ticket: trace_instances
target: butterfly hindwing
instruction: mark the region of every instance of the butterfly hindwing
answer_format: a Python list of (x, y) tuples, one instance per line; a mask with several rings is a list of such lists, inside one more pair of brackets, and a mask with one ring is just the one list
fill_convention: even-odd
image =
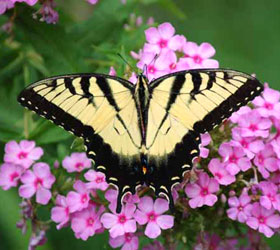
[(96, 169), (105, 173), (107, 182), (113, 184), (119, 188), (119, 199), (121, 199), (125, 193), (130, 192), (134, 193), (136, 186), (143, 184), (142, 172), (138, 170), (137, 166), (140, 166), (139, 148), (141, 147), (141, 132), (139, 128), (136, 106), (133, 96), (133, 85), (123, 79), (97, 74), (86, 74), (82, 75), (70, 75), (46, 79), (33, 84), (22, 91), (18, 98), (19, 102), (24, 106), (30, 109), (76, 135), (83, 138), (87, 149), (88, 156), (95, 161)]
[(199, 155), (200, 133), (204, 133), (211, 130), (240, 108), (262, 92), (263, 88), (262, 84), (252, 76), (240, 72), (229, 70), (202, 69), (178, 72), (157, 79), (150, 83), (150, 99), (148, 115), (147, 128), (146, 145), (149, 152), (148, 157), (148, 164), (152, 170), (150, 172), (147, 177), (148, 183), (154, 189), (157, 194), (162, 194), (169, 198), (170, 202), (173, 203), (171, 192), (173, 185), (181, 182), (183, 173), (191, 169), (193, 158)]

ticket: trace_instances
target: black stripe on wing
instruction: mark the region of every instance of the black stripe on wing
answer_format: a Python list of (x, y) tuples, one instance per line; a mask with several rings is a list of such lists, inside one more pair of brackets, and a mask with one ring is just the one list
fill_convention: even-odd
[[(136, 187), (143, 184), (143, 173), (137, 166), (141, 166), (140, 157), (131, 159), (126, 161), (113, 151), (110, 145), (104, 142), (101, 136), (95, 133), (93, 127), (84, 124), (79, 120), (35, 91), (34, 88), (41, 86), (40, 90), (46, 90), (51, 89), (45, 95), (49, 94), (52, 91), (63, 84), (65, 84), (66, 89), (69, 90), (72, 95), (80, 95), (80, 98), (87, 98), (89, 103), (90, 104), (95, 105), (94, 96), (89, 90), (91, 77), (96, 77), (96, 82), (102, 91), (109, 104), (118, 112), (120, 110), (114, 98), (114, 94), (111, 89), (106, 78), (118, 80), (118, 78), (107, 76), (94, 75), (71, 75), (46, 79), (30, 85), (19, 94), (18, 101), (21, 105), (33, 111), (51, 121), (57, 125), (62, 127), (66, 130), (84, 139), (88, 157), (95, 161), (95, 169), (104, 173), (105, 173), (107, 182), (114, 185), (119, 189), (118, 204), (117, 210), (121, 211), (121, 201), (124, 195), (129, 192), (135, 193)], [(72, 82), (78, 77), (81, 78), (80, 85), (82, 92), (78, 94)], [(134, 87), (121, 78), (120, 82), (132, 92)], [(124, 127), (125, 131), (127, 129), (124, 122), (121, 117), (117, 113), (116, 117)], [(60, 95), (61, 93), (55, 95), (53, 99)], [(64, 81), (58, 84), (58, 80), (62, 80)], [(132, 135), (130, 135), (131, 140), (133, 141)]]

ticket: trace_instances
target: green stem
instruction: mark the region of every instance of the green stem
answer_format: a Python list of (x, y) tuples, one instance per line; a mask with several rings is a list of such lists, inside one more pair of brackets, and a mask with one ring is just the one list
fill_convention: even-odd
[(28, 130), (29, 124), (29, 111), (25, 110), (24, 111), (24, 136), (27, 140), (29, 136), (29, 128)]

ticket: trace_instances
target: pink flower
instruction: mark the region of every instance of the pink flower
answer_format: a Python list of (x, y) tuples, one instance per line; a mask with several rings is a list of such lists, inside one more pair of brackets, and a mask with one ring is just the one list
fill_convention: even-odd
[(280, 216), (275, 214), (274, 213), (274, 209), (272, 209), (268, 210), (260, 206), (261, 205), (257, 202), (253, 204), (253, 207), (251, 213), (251, 217), (247, 218), (246, 224), (250, 227), (262, 233), (267, 237), (271, 237), (274, 233), (274, 232), (271, 228), (275, 229), (280, 227)]
[(144, 234), (150, 238), (154, 238), (158, 237), (161, 233), (161, 229), (163, 230), (168, 229), (173, 227), (174, 223), (174, 217), (170, 215), (163, 215), (164, 212), (168, 211), (169, 208), (168, 203), (165, 199), (157, 198), (154, 203), (151, 197), (146, 196), (142, 198), (141, 198), (136, 211), (134, 216), (137, 222), (141, 225), (148, 223), (145, 230)]
[(162, 69), (168, 71), (168, 73), (172, 73), (175, 72), (189, 69), (189, 66), (187, 62), (183, 60), (179, 59), (181, 60), (177, 61), (177, 57), (175, 52), (170, 50), (163, 52), (160, 55), (156, 60), (158, 65), (163, 65)]
[(10, 9), (14, 7), (14, 3), (10, 0), (1, 0), (0, 3), (0, 15), (4, 14), (6, 11), (6, 10)]
[(279, 160), (275, 157), (274, 153), (273, 148), (270, 144), (266, 144), (264, 149), (257, 153), (254, 159), (254, 164), (258, 167), (258, 171), (262, 174), (263, 178), (268, 178), (269, 176), (269, 172), (273, 172), (279, 169)]
[(190, 199), (189, 204), (191, 208), (201, 207), (204, 205), (212, 206), (216, 203), (217, 199), (217, 196), (213, 194), (219, 190), (219, 185), (216, 179), (212, 178), (208, 178), (210, 177), (205, 173), (201, 171), (198, 176), (198, 181), (195, 183), (190, 183), (186, 185), (185, 192)]
[(140, 60), (137, 64), (137, 67), (141, 69), (141, 70), (145, 70), (145, 66), (147, 66), (146, 72), (144, 72), (147, 77), (150, 81), (161, 76), (169, 73), (169, 70), (167, 65), (162, 60), (158, 60), (158, 59), (156, 56), (156, 54), (149, 52), (144, 52)]
[(12, 187), (16, 187), (21, 176), (24, 171), (23, 167), (21, 166), (8, 163), (5, 163), (1, 166), (0, 171), (0, 186), (4, 189), (2, 190), (7, 190), (11, 188)]
[(81, 211), (74, 213), (71, 222), (71, 227), (74, 232), (75, 232), (75, 236), (76, 238), (80, 238), (83, 240), (87, 240), (89, 236), (93, 236), (96, 232), (102, 228), (102, 226), (100, 220), (100, 216), (104, 211), (105, 210), (103, 206), (100, 207), (98, 211), (96, 205), (90, 204), (89, 206)]
[(175, 51), (181, 48), (186, 41), (185, 37), (184, 36), (176, 35), (174, 37), (175, 31), (174, 27), (171, 24), (166, 22), (166, 23), (159, 24), (158, 29), (154, 27), (148, 28), (145, 32), (146, 38), (148, 42), (144, 46), (144, 51), (147, 52), (151, 52), (154, 54), (158, 54), (163, 50), (171, 50)]
[(242, 194), (238, 199), (235, 195), (235, 197), (230, 197), (228, 200), (229, 205), (230, 207), (227, 211), (227, 216), (233, 220), (237, 220), (242, 223), (244, 223), (247, 219), (247, 218), (251, 216), (252, 204), (250, 204), (251, 200), (250, 196), (247, 194)]
[(262, 117), (274, 117), (278, 119), (280, 119), (280, 92), (272, 89), (268, 87), (265, 87), (264, 91), (262, 93), (262, 97), (260, 96), (256, 97), (253, 101), (253, 104), (256, 106), (259, 113)]
[(277, 210), (280, 211), (280, 194), (277, 194), (278, 189), (276, 185), (274, 183), (266, 181), (263, 181), (259, 183), (259, 186), (262, 191), (262, 195), (263, 194), (260, 198), (260, 205), (267, 209), (271, 209), (272, 207)]
[(200, 150), (200, 157), (203, 158), (207, 158), (209, 154), (209, 148), (208, 150), (205, 146), (209, 145), (211, 141), (211, 137), (209, 133), (205, 133), (200, 135), (201, 139)]
[(112, 65), (110, 68), (109, 75), (114, 76), (116, 76), (116, 74), (117, 76), (116, 71)]
[(212, 159), (209, 164), (208, 167), (210, 171), (213, 175), (216, 180), (222, 185), (228, 185), (236, 181), (235, 176), (232, 175), (226, 170), (225, 165), (224, 163), (221, 163), (219, 159)]
[(90, 168), (91, 166), (91, 160), (87, 158), (86, 153), (72, 153), (71, 156), (66, 156), (62, 162), (62, 165), (69, 173), (74, 172), (80, 172), (87, 168)]
[(39, 147), (35, 147), (35, 142), (33, 141), (22, 140), (19, 144), (15, 141), (11, 141), (6, 144), (5, 147), (5, 151), (4, 160), (5, 162), (23, 166), (26, 169), (30, 167), (33, 163), (36, 160), (40, 159), (40, 158), (43, 154), (43, 149)]
[(80, 211), (83, 209), (88, 207), (89, 201), (90, 200), (89, 191), (86, 186), (86, 184), (79, 180), (77, 180), (74, 184), (73, 186), (74, 188), (77, 192), (71, 191), (67, 194), (66, 201), (67, 199), (67, 204), (69, 205), (69, 209), (71, 213), (78, 211)]
[(264, 144), (262, 140), (259, 140), (254, 137), (245, 137), (241, 136), (241, 129), (239, 128), (233, 128), (232, 131), (232, 138), (233, 138), (229, 143), (231, 146), (236, 147), (241, 147), (245, 153), (248, 158), (250, 159), (254, 158), (255, 154), (257, 153), (264, 148)]
[(87, 0), (87, 2), (93, 5), (97, 4), (98, 2), (98, 0)]
[(245, 171), (246, 171), (251, 167), (251, 163), (249, 159), (245, 156), (245, 153), (241, 147), (233, 147), (228, 143), (222, 143), (218, 150), (219, 154), (223, 157), (223, 161), (225, 162), (226, 166), (226, 170), (232, 175), (236, 175), (240, 170)]
[(89, 170), (85, 175), (85, 179), (90, 182), (86, 184), (88, 189), (92, 189), (91, 188), (95, 189), (99, 189), (103, 191), (107, 189), (109, 185), (107, 183), (105, 179), (105, 174), (100, 172), (97, 172), (93, 170)]
[(69, 207), (67, 203), (66, 197), (65, 197), (61, 195), (57, 195), (56, 200), (56, 206), (51, 209), (51, 218), (54, 222), (58, 223), (60, 223), (56, 226), (58, 230), (65, 226), (68, 222), (70, 218), (70, 214)]
[(192, 69), (205, 68), (218, 68), (219, 66), (218, 60), (210, 59), (209, 58), (215, 55), (215, 51), (214, 47), (211, 44), (207, 43), (202, 43), (199, 47), (196, 43), (192, 42), (188, 42), (184, 45), (183, 49), (185, 56), (184, 60), (188, 63), (190, 68)]
[(110, 246), (113, 248), (117, 248), (122, 246), (121, 250), (137, 250), (139, 246), (139, 241), (137, 236), (131, 233), (125, 233), (124, 235), (120, 236), (119, 236), (115, 238), (110, 237), (109, 242)]
[(232, 123), (238, 123), (238, 120), (242, 118), (240, 117), (244, 114), (247, 114), (251, 112), (253, 110), (250, 107), (246, 106), (242, 106), (239, 110), (233, 113), (229, 119)]
[(19, 195), (24, 198), (31, 198), (36, 192), (36, 202), (40, 204), (46, 205), (49, 201), (51, 198), (51, 191), (49, 190), (52, 186), (55, 181), (55, 177), (51, 174), (49, 165), (41, 162), (42, 163), (36, 163), (33, 167), (33, 171), (29, 170), (26, 171), (21, 177), (21, 182), (24, 184), (20, 186), (19, 191)]
[(238, 124), (241, 129), (241, 136), (246, 137), (256, 137), (261, 136), (259, 137), (267, 138), (269, 135), (269, 129), (271, 128), (272, 124), (272, 123), (269, 119), (261, 117), (257, 110), (253, 110), (253, 111), (242, 115), (238, 121)]
[(38, 0), (12, 0), (10, 1), (14, 3), (17, 2), (24, 2), (31, 6), (35, 5), (36, 4)]
[(126, 233), (134, 233), (136, 230), (136, 222), (134, 218), (133, 218), (136, 207), (134, 204), (129, 203), (122, 206), (122, 210), (118, 215), (116, 212), (116, 203), (110, 203), (109, 207), (112, 213), (104, 213), (101, 218), (101, 221), (103, 225), (106, 229), (109, 229), (110, 236), (113, 238), (123, 235)]

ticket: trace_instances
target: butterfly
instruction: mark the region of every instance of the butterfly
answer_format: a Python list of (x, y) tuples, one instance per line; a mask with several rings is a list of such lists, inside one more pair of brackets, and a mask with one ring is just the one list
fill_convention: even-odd
[(18, 101), (25, 107), (35, 112), (77, 136), (83, 138), (88, 157), (94, 161), (96, 170), (105, 173), (107, 182), (117, 187), (118, 191), (117, 206), (117, 212), (121, 211), (123, 197), (128, 193), (135, 194), (137, 188), (145, 184), (154, 190), (156, 196), (165, 196), (169, 202), (171, 210), (174, 206), (172, 191), (173, 187), (182, 181), (184, 173), (191, 170), (194, 158), (199, 156), (200, 134), (210, 131), (263, 91), (263, 85), (254, 77), (241, 72), (224, 69), (194, 69), (196, 70), (181, 71), (163, 76), (150, 82), (144, 75), (140, 74), (135, 85), (124, 79), (113, 76), (101, 74), (75, 74), (51, 77), (34, 83), (24, 89), (18, 96)]

